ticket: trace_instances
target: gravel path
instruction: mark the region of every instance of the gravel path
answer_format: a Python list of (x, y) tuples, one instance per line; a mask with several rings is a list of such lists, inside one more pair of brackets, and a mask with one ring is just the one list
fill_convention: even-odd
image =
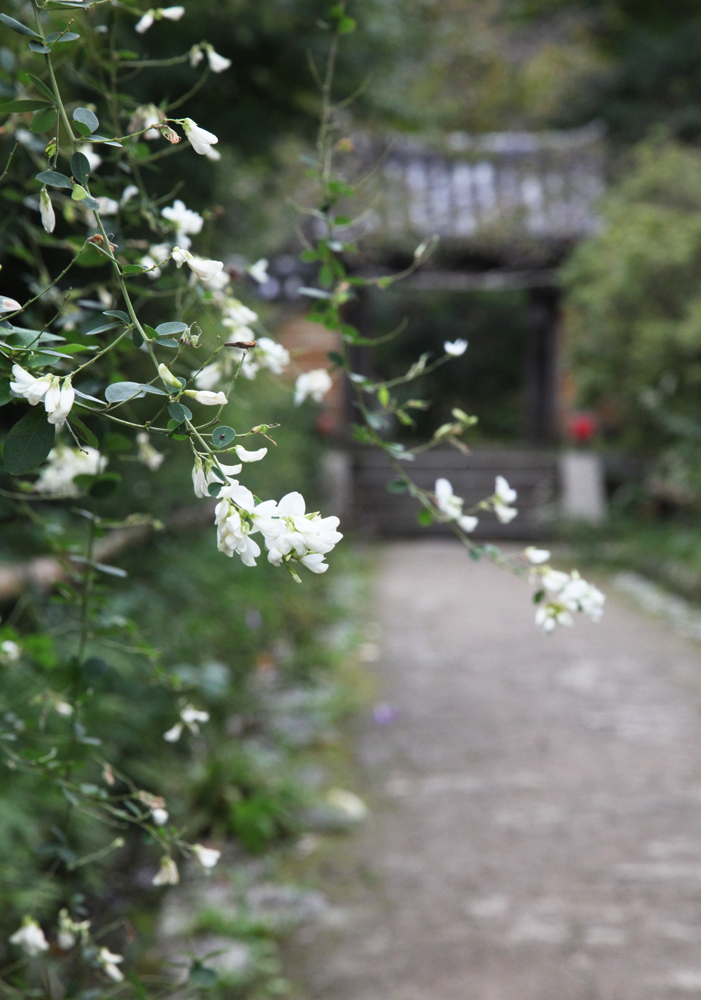
[(662, 1000), (701, 995), (701, 650), (612, 594), (602, 624), (583, 621), (548, 638), (536, 632), (527, 590), (520, 582), (484, 564), (471, 563), (457, 544), (434, 541), (390, 544), (385, 548), (377, 588), (377, 613), (383, 629), (382, 658), (375, 667), (380, 696), (402, 712), (398, 722), (381, 727), (368, 721), (360, 726), (358, 752), (373, 813), (362, 829), (332, 850), (320, 867), (334, 906), (325, 927), (300, 931), (290, 953), (306, 984), (304, 996), (328, 1000)]

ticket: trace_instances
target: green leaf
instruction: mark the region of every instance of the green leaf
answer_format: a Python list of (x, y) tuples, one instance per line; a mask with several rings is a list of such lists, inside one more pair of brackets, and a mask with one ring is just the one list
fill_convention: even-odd
[(81, 122), (74, 122), (74, 128), (82, 138), (90, 137), (92, 140), (92, 134), (88, 126)]
[(327, 357), (331, 362), (339, 367), (345, 367), (345, 361), (342, 355), (337, 352), (332, 351), (327, 353)]
[(78, 436), (89, 445), (97, 449), (99, 448), (99, 443), (97, 438), (93, 432), (77, 417), (74, 411), (71, 412), (69, 423)]
[(71, 179), (65, 175), (57, 171), (51, 170), (45, 170), (35, 176), (43, 184), (59, 188), (72, 189), (73, 185)]
[(418, 523), (423, 526), (430, 526), (433, 522), (433, 515), (431, 511), (425, 508), (418, 512), (417, 519)]
[(53, 44), (56, 42), (62, 43), (77, 40), (81, 36), (75, 32), (68, 31), (66, 32), (55, 32), (45, 37), (48, 44)]
[(175, 340), (167, 338), (159, 337), (155, 341), (156, 345), (178, 350), (180, 346), (179, 342)]
[(378, 400), (383, 407), (387, 407), (390, 401), (390, 394), (388, 389), (386, 386), (382, 386), (378, 389), (377, 394)]
[(124, 381), (122, 382), (114, 383), (107, 386), (104, 393), (106, 400), (111, 403), (120, 403), (130, 399), (138, 398), (143, 395), (143, 389), (141, 384), (130, 381)]
[(172, 336), (180, 334), (188, 330), (188, 325), (182, 322), (174, 321), (163, 323), (156, 327), (156, 333), (160, 336)]
[(339, 34), (343, 35), (353, 33), (358, 25), (355, 19), (350, 17), (343, 17), (340, 21), (337, 29)]
[(54, 443), (56, 429), (54, 424), (49, 424), (43, 407), (39, 406), (34, 408), (17, 422), (10, 431), (5, 442), (4, 455), (5, 466), (12, 475), (20, 475), (30, 472), (36, 468), (45, 460)]
[(57, 119), (57, 111), (55, 107), (50, 107), (39, 110), (34, 114), (30, 126), (30, 130), (35, 134), (41, 134), (50, 130), (54, 127)]
[(21, 113), (40, 110), (52, 107), (52, 105), (48, 105), (45, 101), (31, 100), (17, 100), (6, 103), (0, 104), (0, 115), (14, 113)]
[(215, 985), (218, 980), (218, 975), (215, 970), (200, 964), (196, 964), (190, 969), (189, 980), (194, 986), (201, 988), (209, 988)]
[(131, 320), (127, 313), (121, 310), (107, 310), (103, 311), (103, 315), (114, 317), (122, 321), (126, 325), (130, 325), (132, 321)]
[(30, 50), (38, 54), (43, 54), (45, 55), (50, 53), (51, 49), (47, 46), (40, 42), (31, 39), (28, 43)]
[(88, 197), (89, 197), (88, 193), (82, 185), (77, 182), (73, 187), (72, 196), (71, 194), (72, 200), (81, 201)]
[(9, 379), (0, 379), (0, 406), (3, 406), (10, 402), (13, 398), (9, 387), (10, 383)]
[(231, 427), (223, 425), (216, 428), (212, 433), (212, 441), (215, 448), (220, 449), (229, 445), (236, 438), (236, 431)]
[(139, 265), (134, 264), (124, 266), (122, 270), (122, 274), (126, 276), (140, 274), (144, 272), (145, 268)]
[[(105, 473), (97, 478), (88, 490), (90, 496), (96, 499), (104, 499), (114, 494), (118, 488), (121, 482), (121, 476), (116, 473)], [(114, 575), (127, 575), (122, 571)], [(106, 571), (100, 564), (98, 567)]]
[(208, 494), (212, 497), (217, 497), (222, 488), (222, 483), (217, 482), (209, 484), (207, 488)]
[(70, 165), (72, 173), (78, 183), (84, 187), (87, 183), (90, 172), (90, 166), (88, 158), (84, 154), (79, 152), (74, 152), (70, 159)]
[(169, 405), (167, 409), (172, 418), (179, 423), (182, 423), (192, 419), (192, 412), (183, 403), (175, 402)]
[(406, 482), (402, 480), (394, 480), (388, 484), (387, 489), (390, 493), (396, 494), (400, 494), (405, 492), (408, 490), (408, 486)]
[(47, 85), (37, 77), (31, 74), (28, 74), (30, 79), (38, 90), (53, 104), (55, 104), (55, 97), (53, 93)]
[(0, 21), (19, 34), (41, 38), (39, 34), (25, 25), (6, 14), (0, 14)]
[(87, 126), (91, 133), (97, 129), (99, 125), (99, 121), (96, 115), (90, 110), (86, 108), (80, 107), (73, 110), (73, 120), (81, 123)]
[(100, 207), (100, 202), (89, 195), (82, 200), (82, 205), (86, 208), (90, 209), (93, 211), (99, 211)]
[(140, 348), (144, 342), (144, 339), (139, 330), (135, 328), (132, 332), (132, 341), (135, 347)]

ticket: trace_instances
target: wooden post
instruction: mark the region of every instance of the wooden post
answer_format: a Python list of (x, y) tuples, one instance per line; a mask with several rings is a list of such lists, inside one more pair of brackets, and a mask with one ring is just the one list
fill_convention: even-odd
[(529, 290), (529, 311), (526, 350), (525, 394), (525, 419), (527, 440), (531, 445), (553, 443), (558, 439), (557, 413), (558, 408), (557, 393), (557, 351), (559, 308), (559, 290), (552, 287), (534, 287)]

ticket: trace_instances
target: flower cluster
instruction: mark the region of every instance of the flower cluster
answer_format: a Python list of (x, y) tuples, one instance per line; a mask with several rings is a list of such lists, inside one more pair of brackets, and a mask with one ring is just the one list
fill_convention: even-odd
[(257, 503), (251, 492), (234, 480), (221, 489), (215, 515), (219, 550), (229, 556), (238, 554), (245, 566), (254, 566), (261, 553), (260, 545), (250, 536), (258, 532), (262, 535), (268, 554), (268, 562), (277, 566), (285, 564), (298, 580), (291, 564), (297, 561), (314, 573), (321, 574), (329, 568), (324, 558), (344, 536), (336, 530), (340, 520), (334, 516), (323, 518), (317, 513), (307, 514), (305, 500), (299, 492), (289, 493), (278, 502), (271, 500)]
[(604, 611), (605, 596), (597, 587), (583, 579), (576, 570), (569, 573), (552, 569), (548, 563), (550, 551), (530, 547), (525, 550), (524, 555), (533, 568), (531, 573), (532, 579), (538, 586), (536, 597), (538, 604), (535, 619), (536, 623), (547, 633), (554, 631), (558, 625), (570, 626), (574, 624), (573, 613), (582, 612), (596, 622), (600, 621)]
[(446, 478), (438, 478), (435, 483), (434, 491), (436, 505), (444, 516), (445, 520), (456, 522), (459, 527), (467, 533), (474, 531), (478, 523), (478, 517), (462, 514), (464, 501), (454, 494), (451, 483)]
[(184, 727), (188, 728), (193, 735), (199, 734), (199, 724), (209, 721), (209, 713), (196, 709), (191, 704), (187, 704), (180, 712), (180, 721), (176, 722), (174, 726), (164, 734), (163, 738), (168, 742), (177, 742), (182, 734)]
[(83, 475), (95, 476), (104, 471), (108, 460), (98, 450), (88, 446), (81, 449), (59, 445), (50, 451), (45, 464), (39, 469), (39, 476), (33, 487), (35, 492), (53, 495), (78, 496), (80, 491), (73, 481), (76, 476)]
[(507, 524), (516, 517), (518, 513), (517, 509), (511, 506), (517, 497), (517, 491), (511, 487), (507, 481), (503, 476), (499, 475), (495, 481), (495, 493), (491, 501), (494, 512), (501, 523)]
[(331, 377), (326, 369), (315, 369), (301, 374), (296, 380), (294, 400), (295, 405), (301, 405), (308, 397), (312, 398), (315, 402), (320, 403), (323, 398), (333, 385)]
[(59, 426), (64, 424), (75, 400), (75, 393), (71, 384), (71, 375), (64, 378), (47, 374), (36, 378), (17, 364), (14, 364), (12, 369), (14, 380), (10, 384), (10, 390), (14, 396), (24, 398), (34, 407), (43, 400), (49, 423)]

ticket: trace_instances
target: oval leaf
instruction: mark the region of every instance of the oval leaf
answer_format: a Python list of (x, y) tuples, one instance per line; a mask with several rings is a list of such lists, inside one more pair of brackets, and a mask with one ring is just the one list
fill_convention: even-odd
[(223, 424), (222, 426), (216, 428), (212, 433), (212, 441), (215, 448), (221, 449), (229, 445), (236, 438), (236, 431), (232, 428)]
[(0, 14), (0, 20), (8, 27), (20, 34), (31, 36), (37, 38), (42, 38), (39, 34), (22, 23), (16, 20), (5, 13)]
[(49, 47), (40, 42), (31, 39), (28, 43), (30, 50), (38, 54), (48, 54), (52, 51)]
[(88, 127), (91, 133), (97, 129), (99, 125), (99, 121), (96, 115), (90, 110), (86, 108), (81, 107), (74, 109), (73, 116), (73, 121), (80, 122)]
[(168, 407), (168, 411), (171, 417), (179, 423), (182, 423), (186, 420), (192, 420), (192, 412), (184, 405), (178, 402), (173, 402)]
[(111, 403), (123, 402), (129, 399), (137, 398), (143, 395), (143, 390), (141, 385), (137, 383), (129, 381), (125, 381), (108, 385), (105, 390), (105, 398)]
[(140, 274), (146, 269), (141, 266), (134, 264), (130, 264), (132, 265), (127, 265), (122, 269), (122, 273), (127, 276), (131, 275)]
[(54, 424), (48, 424), (44, 407), (36, 407), (24, 416), (12, 427), (5, 442), (4, 455), (5, 466), (12, 475), (20, 475), (30, 472), (36, 468), (45, 460), (54, 444), (56, 428)]
[(70, 159), (70, 165), (72, 173), (78, 183), (84, 186), (87, 182), (90, 172), (90, 165), (88, 159), (83, 153), (75, 152)]
[(46, 185), (61, 188), (72, 189), (73, 185), (69, 177), (57, 171), (51, 170), (45, 170), (35, 176), (37, 180)]
[(172, 336), (180, 334), (184, 332), (188, 329), (188, 325), (182, 322), (172, 321), (174, 322), (169, 322), (163, 323), (156, 327), (156, 333), (160, 336)]
[(51, 130), (55, 125), (57, 118), (57, 110), (53, 107), (48, 107), (37, 111), (34, 115), (29, 129), (35, 134), (40, 134)]

